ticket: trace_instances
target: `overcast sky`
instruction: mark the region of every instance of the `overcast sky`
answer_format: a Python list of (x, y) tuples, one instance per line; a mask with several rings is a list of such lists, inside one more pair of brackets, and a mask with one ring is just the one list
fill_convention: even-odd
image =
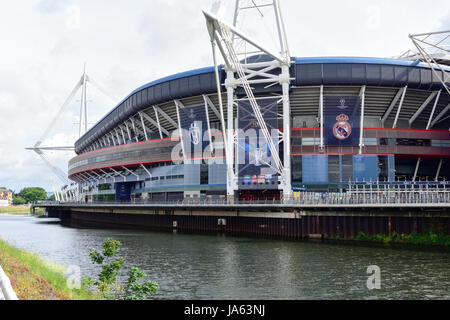
[[(88, 74), (115, 96), (117, 101), (112, 101), (93, 88), (89, 90), (89, 121), (95, 123), (120, 100), (136, 88), (160, 77), (212, 64), (210, 44), (201, 8), (210, 8), (213, 0), (27, 0), (23, 1), (0, 1), (0, 37), (1, 41), (0, 60), (0, 185), (18, 191), (27, 186), (41, 186), (52, 192), (52, 184), (59, 184), (58, 180), (36, 154), (23, 149), (36, 143), (81, 76), (84, 63), (88, 64)], [(280, 0), (292, 56), (357, 56), (386, 57), (399, 55), (412, 47), (407, 35), (450, 28), (450, 2), (446, 0), (411, 0), (381, 1), (320, 0), (314, 1)], [(78, 136), (77, 117), (79, 106), (79, 95), (68, 107), (44, 144), (50, 146), (72, 145)], [(49, 153), (47, 158), (67, 172), (67, 162), (71, 154)], [(254, 23), (250, 16), (244, 23), (249, 32), (270, 30), (270, 25)], [(228, 0), (229, 6), (233, 7), (234, 1)]]

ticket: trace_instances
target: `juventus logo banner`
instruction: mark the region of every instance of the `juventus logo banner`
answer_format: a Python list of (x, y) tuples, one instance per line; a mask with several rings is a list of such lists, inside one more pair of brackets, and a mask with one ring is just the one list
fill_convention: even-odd
[(334, 146), (359, 146), (361, 101), (359, 96), (324, 96), (324, 117), (325, 145)]
[(181, 129), (183, 129), (182, 140), (187, 157), (189, 159), (192, 152), (197, 153), (201, 153), (208, 144), (209, 143), (205, 138), (205, 133), (208, 129), (206, 112), (204, 106), (195, 106), (193, 107), (187, 107), (179, 109), (180, 117)]
[[(237, 139), (236, 164), (238, 171), (239, 189), (244, 190), (263, 189), (261, 190), (278, 189), (278, 177), (274, 162), (267, 142), (262, 132), (251, 105), (248, 100), (242, 100), (238, 102)], [(258, 106), (268, 129), (270, 135), (278, 152), (279, 139), (278, 128), (278, 99), (270, 98), (265, 99), (257, 99)]]

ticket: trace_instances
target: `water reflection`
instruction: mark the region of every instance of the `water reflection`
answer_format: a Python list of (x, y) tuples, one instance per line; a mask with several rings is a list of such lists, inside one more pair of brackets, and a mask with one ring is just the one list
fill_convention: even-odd
[[(104, 238), (111, 237), (124, 243), (119, 252), (130, 265), (137, 265), (146, 271), (151, 279), (159, 282), (161, 288), (156, 299), (248, 299), (252, 300), (267, 299), (450, 299), (450, 256), (448, 251), (386, 248), (279, 241), (251, 238), (226, 237), (222, 235), (193, 235), (176, 233), (123, 230), (69, 228), (62, 226), (54, 219), (39, 219), (27, 216), (0, 216), (0, 237), (13, 243), (17, 246), (37, 253), (50, 260), (67, 265), (80, 265), (83, 274), (90, 275), (99, 271), (89, 260), (89, 248), (99, 249)], [(369, 291), (366, 287), (367, 276), (366, 271), (369, 265), (377, 265), (381, 268), (382, 290)], [(121, 277), (125, 276), (127, 270), (123, 270)]]

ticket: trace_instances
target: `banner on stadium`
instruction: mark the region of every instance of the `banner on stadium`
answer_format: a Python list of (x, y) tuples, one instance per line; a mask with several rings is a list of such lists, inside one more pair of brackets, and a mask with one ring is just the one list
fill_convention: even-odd
[[(239, 189), (243, 190), (262, 189), (278, 189), (278, 176), (275, 168), (275, 164), (267, 142), (262, 132), (251, 105), (248, 100), (242, 100), (238, 102), (237, 140), (236, 163), (238, 169)], [(256, 100), (273, 142), (278, 152), (279, 139), (278, 130), (278, 98), (268, 98), (266, 99), (258, 99)]]
[(187, 159), (191, 159), (190, 154), (194, 152), (198, 153), (203, 151), (210, 142), (203, 138), (205, 137), (205, 133), (208, 129), (207, 118), (206, 111), (204, 105), (199, 106), (195, 106), (191, 107), (179, 108), (180, 123), (183, 130), (182, 141), (186, 155)]
[(361, 101), (360, 96), (324, 96), (324, 117), (325, 145), (332, 146), (359, 146), (360, 129)]

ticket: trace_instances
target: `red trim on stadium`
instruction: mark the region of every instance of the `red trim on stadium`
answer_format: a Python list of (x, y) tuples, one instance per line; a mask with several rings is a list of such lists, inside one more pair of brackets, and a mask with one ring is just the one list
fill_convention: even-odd
[[(179, 161), (183, 161), (183, 159), (182, 158), (173, 160), (172, 159), (155, 161), (144, 162), (132, 163), (116, 165), (111, 166), (99, 167), (89, 169), (81, 171), (78, 171), (74, 173), (70, 174), (71, 177), (77, 174), (79, 174), (85, 172), (93, 171), (102, 169), (106, 169), (110, 168), (117, 169), (122, 167), (123, 166), (138, 167), (142, 164), (143, 165), (148, 164), (152, 164), (166, 162)], [(225, 156), (219, 156), (215, 157), (202, 157), (187, 159), (189, 161), (201, 160), (210, 159), (225, 159)]]
[[(89, 154), (95, 152), (105, 150), (126, 146), (139, 144), (151, 142), (164, 141), (175, 139), (174, 141), (180, 137), (172, 137), (174, 138), (170, 138), (156, 139), (131, 143), (119, 145), (107, 147), (95, 150), (82, 153), (81, 155)], [(436, 130), (414, 129), (402, 129), (382, 128), (364, 128), (364, 130), (383, 130), (394, 131), (425, 132), (434, 132), (449, 133), (449, 131), (447, 130)], [(292, 128), (291, 131), (303, 131), (320, 130), (320, 128)], [(214, 133), (215, 135), (220, 134), (222, 133), (220, 132), (218, 133)], [(282, 131), (282, 128), (278, 130)]]
[[(113, 146), (103, 148), (94, 150), (92, 151), (85, 152), (78, 155), (83, 155), (104, 150), (112, 149), (114, 148), (127, 146), (140, 144), (157, 141), (164, 141), (173, 139), (171, 138), (164, 138), (162, 139), (157, 139), (144, 141), (136, 142), (125, 144)], [(174, 137), (174, 139), (178, 138), (180, 137)]]

